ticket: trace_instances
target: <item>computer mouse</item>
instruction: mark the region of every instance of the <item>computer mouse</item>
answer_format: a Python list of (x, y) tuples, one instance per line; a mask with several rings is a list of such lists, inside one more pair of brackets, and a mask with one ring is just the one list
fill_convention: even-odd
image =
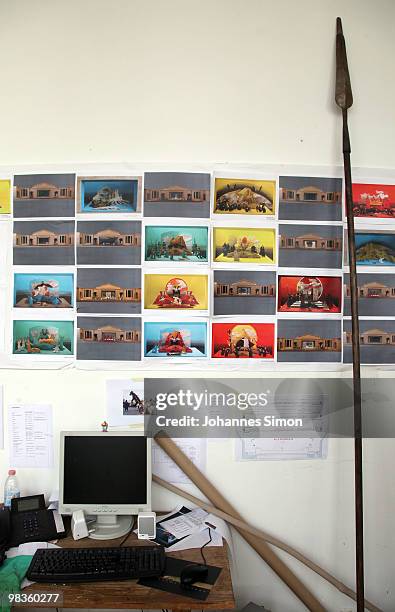
[(208, 574), (208, 567), (204, 565), (194, 564), (190, 564), (183, 568), (180, 574), (180, 580), (181, 586), (189, 586), (196, 582), (200, 582), (204, 581)]

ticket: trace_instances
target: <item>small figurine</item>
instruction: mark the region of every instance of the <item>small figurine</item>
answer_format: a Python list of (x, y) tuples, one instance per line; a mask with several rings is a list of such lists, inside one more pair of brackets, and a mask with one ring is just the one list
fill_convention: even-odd
[(107, 421), (103, 421), (101, 424), (102, 430), (102, 432), (107, 432), (109, 426)]

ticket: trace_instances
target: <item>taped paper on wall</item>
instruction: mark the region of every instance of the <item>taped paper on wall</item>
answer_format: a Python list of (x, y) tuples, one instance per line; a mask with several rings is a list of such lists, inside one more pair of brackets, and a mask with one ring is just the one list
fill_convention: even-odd
[(235, 455), (236, 461), (254, 461), (277, 460), (316, 459), (325, 459), (327, 456), (328, 440), (319, 438), (309, 438), (277, 437), (275, 438), (240, 439), (236, 440)]
[(142, 380), (128, 379), (116, 379), (112, 380), (108, 380), (106, 384), (107, 395), (106, 412), (106, 417), (109, 423), (110, 427), (129, 427), (133, 425), (139, 425), (143, 426), (144, 414), (144, 383)]
[(24, 467), (47, 468), (53, 467), (53, 440), (52, 409), (52, 405), (20, 405), (18, 406), (10, 406), (8, 414), (9, 442), (9, 464), (13, 467), (17, 468)]
[[(152, 448), (152, 470), (154, 474), (171, 483), (175, 483), (186, 484), (191, 482), (190, 480), (165, 452), (153, 441)], [(179, 447), (195, 465), (198, 469), (204, 473), (206, 468), (207, 454), (207, 439), (189, 439), (179, 438), (174, 441)]]

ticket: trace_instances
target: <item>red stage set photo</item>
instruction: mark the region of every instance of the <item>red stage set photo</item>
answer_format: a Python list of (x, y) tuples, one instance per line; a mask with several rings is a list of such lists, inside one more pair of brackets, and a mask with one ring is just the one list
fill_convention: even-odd
[(312, 276), (308, 277), (294, 276), (279, 276), (278, 287), (278, 312), (289, 312), (296, 313), (301, 312), (330, 313), (340, 313), (341, 309), (342, 281), (341, 277)]
[(379, 218), (393, 218), (395, 215), (395, 185), (371, 184), (365, 184), (353, 183), (353, 207), (354, 215), (358, 217)]
[(213, 323), (212, 328), (212, 358), (259, 358), (274, 359), (274, 323), (228, 323)]

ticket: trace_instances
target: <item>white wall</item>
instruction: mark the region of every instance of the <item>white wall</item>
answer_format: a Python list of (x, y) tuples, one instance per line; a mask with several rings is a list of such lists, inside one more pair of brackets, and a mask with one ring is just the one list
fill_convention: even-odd
[[(333, 100), (335, 16), (343, 16), (355, 101), (350, 117), (354, 165), (395, 168), (394, 127), (395, 89), (393, 75), (395, 4), (392, 0), (276, 0), (65, 0), (2, 0), (0, 7), (0, 164), (115, 161), (292, 163), (299, 164), (336, 164), (340, 162), (340, 121)], [(353, 450), (351, 441), (331, 442), (327, 461), (317, 462), (234, 463), (233, 442), (209, 445), (208, 475), (251, 522), (289, 541), (352, 586), (354, 573), (353, 500)], [(386, 612), (395, 610), (393, 517), (395, 506), (393, 466), (395, 455), (394, 441), (369, 441), (365, 443), (366, 594)], [(71, 371), (2, 371), (0, 377), (6, 388), (6, 402), (50, 400), (55, 408), (55, 429), (96, 426), (104, 416), (104, 380), (115, 373)], [(234, 578), (239, 606), (252, 599), (278, 612), (299, 612), (303, 607), (246, 545), (236, 537), (238, 557)], [(331, 611), (352, 610), (351, 602), (295, 563), (291, 564)], [(56, 483), (56, 471), (19, 470), (24, 492), (49, 491)], [(155, 506), (169, 508), (175, 499), (155, 489)], [(8, 462), (7, 451), (0, 451), (0, 474), (4, 476)]]

